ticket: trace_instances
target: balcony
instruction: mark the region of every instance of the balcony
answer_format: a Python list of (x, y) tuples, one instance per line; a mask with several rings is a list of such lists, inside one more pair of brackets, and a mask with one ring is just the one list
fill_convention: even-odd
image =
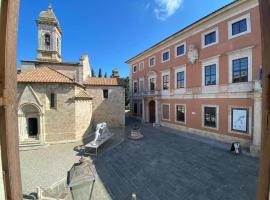
[(161, 91), (156, 89), (154, 90), (145, 90), (139, 91), (136, 93), (133, 92), (132, 95), (134, 97), (146, 97), (157, 96), (161, 96)]

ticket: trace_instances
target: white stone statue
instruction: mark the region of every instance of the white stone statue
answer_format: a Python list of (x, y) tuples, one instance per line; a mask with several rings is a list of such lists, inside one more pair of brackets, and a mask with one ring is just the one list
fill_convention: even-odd
[(198, 61), (198, 51), (195, 47), (195, 45), (189, 45), (188, 48), (188, 59), (193, 65), (196, 61), (197, 59)]
[(95, 134), (95, 139), (91, 142), (93, 145), (97, 145), (97, 142), (102, 140), (102, 139), (106, 138), (111, 135), (107, 126), (107, 123), (106, 122), (102, 122), (102, 123), (97, 124)]

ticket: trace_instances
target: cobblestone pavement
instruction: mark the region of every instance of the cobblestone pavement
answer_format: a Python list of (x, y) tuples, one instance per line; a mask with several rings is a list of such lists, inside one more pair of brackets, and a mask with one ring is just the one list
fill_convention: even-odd
[[(112, 148), (108, 145), (104, 145), (104, 149), (108, 149), (100, 154), (94, 161), (95, 167), (98, 174), (98, 180), (95, 186), (92, 200), (106, 200), (110, 199), (119, 200), (126, 200), (131, 199), (131, 193), (135, 191), (138, 200), (203, 200), (236, 200), (251, 200), (255, 199), (258, 165), (258, 159), (244, 155), (236, 156), (231, 155), (227, 150), (229, 146), (188, 134), (174, 134), (178, 131), (162, 127), (154, 128), (149, 125), (142, 125), (142, 131), (145, 137), (139, 141), (134, 141), (126, 140), (120, 144)], [(46, 188), (64, 177), (74, 162), (78, 161), (80, 156), (77, 151), (74, 151), (74, 147), (81, 145), (81, 142), (74, 143), (53, 145), (43, 149), (20, 152), (21, 158), (21, 162), (23, 189), (24, 194), (28, 194), (35, 191), (36, 186), (40, 185)], [(129, 121), (125, 132), (129, 132), (130, 128), (134, 123), (134, 121)]]
[(220, 149), (215, 141), (207, 142), (203, 139), (197, 137), (191, 138), (182, 134), (174, 134), (176, 131), (162, 127), (163, 128), (154, 128), (149, 125), (143, 125), (142, 130), (145, 136), (141, 141), (131, 141), (127, 140), (109, 151), (103, 154), (94, 161), (96, 169), (100, 177), (107, 189), (113, 199), (118, 200), (125, 200), (130, 199), (132, 191), (136, 193), (139, 200), (207, 200), (255, 200), (258, 172), (258, 159), (244, 155), (236, 156), (232, 155), (228, 152), (229, 146), (223, 144)]

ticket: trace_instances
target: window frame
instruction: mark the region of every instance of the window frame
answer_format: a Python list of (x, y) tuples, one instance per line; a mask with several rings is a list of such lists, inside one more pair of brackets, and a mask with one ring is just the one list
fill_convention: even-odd
[[(186, 53), (186, 42), (184, 42), (175, 46), (175, 58), (177, 58), (185, 55)], [(177, 48), (182, 46), (183, 46), (184, 46), (184, 53), (179, 55), (177, 55)]]
[[(229, 78), (228, 82), (231, 84), (242, 84), (247, 83), (252, 81), (252, 50), (254, 46), (251, 46), (246, 48), (238, 50), (228, 53), (229, 57), (228, 56), (229, 68), (229, 74), (228, 78)], [(241, 58), (245, 58), (243, 57), (248, 57), (248, 81), (246, 82), (239, 82), (233, 83), (233, 60), (235, 60)]]
[[(219, 105), (202, 105), (202, 114), (201, 118), (202, 126), (203, 128), (208, 129), (217, 130), (215, 131), (219, 130)], [(216, 108), (216, 127), (213, 127), (205, 125), (205, 108), (207, 107)]]
[[(139, 63), (139, 71), (143, 71), (144, 69), (144, 62), (143, 61)], [(141, 66), (142, 66), (142, 67), (141, 68)]]
[[(160, 116), (163, 118), (160, 118), (164, 121), (170, 121), (170, 113), (171, 115), (170, 110), (170, 104), (168, 103), (162, 103), (161, 106), (161, 111), (162, 115)], [(163, 107), (164, 105), (169, 107), (168, 111), (169, 113), (168, 114), (169, 118), (167, 119), (164, 118), (164, 116), (163, 111), (164, 111)]]
[[(161, 54), (161, 63), (164, 63), (170, 61), (171, 56), (170, 53), (170, 49), (166, 49), (168, 50), (164, 50)], [(168, 59), (167, 60), (163, 60), (163, 54), (166, 54), (164, 53), (168, 53)]]
[[(201, 38), (202, 48), (206, 48), (217, 44), (219, 43), (219, 30), (217, 26), (216, 28), (214, 28), (203, 33), (202, 32)], [(216, 41), (212, 43), (205, 45), (205, 36), (213, 32), (214, 32), (215, 32), (216, 36)]]
[[(251, 32), (251, 24), (250, 13), (249, 13), (247, 14), (246, 14), (232, 20), (228, 21), (228, 39), (232, 39), (243, 35), (247, 34)], [(232, 26), (233, 24), (238, 22), (244, 19), (245, 19), (246, 19), (247, 25), (247, 30), (243, 32), (233, 35), (232, 34)]]
[[(132, 90), (134, 94), (138, 94), (139, 93), (138, 88), (138, 82), (139, 81), (135, 80), (133, 82), (133, 90)], [(134, 86), (136, 82), (137, 86), (137, 87)], [(135, 89), (136, 87), (136, 91), (135, 93)]]
[[(107, 89), (103, 89), (103, 99), (109, 99), (109, 90)], [(105, 93), (106, 95), (105, 91), (107, 91), (107, 97), (104, 96), (106, 96)]]
[[(149, 64), (148, 66), (150, 67), (154, 67), (156, 64), (156, 57), (155, 56), (151, 56), (151, 58), (150, 56), (148, 61), (149, 61), (148, 65)], [(152, 66), (151, 63), (151, 59), (154, 59), (154, 64)]]
[[(202, 60), (201, 63), (202, 61), (201, 67), (202, 65), (202, 86), (207, 87), (215, 86), (219, 85), (219, 56), (220, 55), (216, 56)], [(216, 65), (216, 84), (214, 85), (205, 85), (205, 68), (211, 65)]]
[[(139, 93), (142, 93), (144, 91), (144, 78), (139, 78), (139, 84), (138, 84), (139, 86), (138, 87), (139, 87)], [(141, 88), (141, 84), (140, 83), (143, 82), (142, 84), (142, 88)], [(142, 90), (141, 90), (142, 89)]]
[[(138, 64), (134, 64), (132, 67), (132, 69), (133, 73), (137, 73), (138, 71)], [(136, 71), (134, 70), (136, 67)]]
[[(187, 114), (186, 108), (186, 104), (175, 104), (175, 122), (177, 123), (186, 124), (187, 119), (186, 118), (186, 112)], [(178, 121), (177, 118), (177, 106), (183, 106), (184, 108), (184, 121)]]
[[(179, 91), (185, 92), (186, 88), (186, 82), (187, 84), (186, 76), (187, 78), (186, 73), (186, 65), (182, 65), (184, 66), (180, 66), (175, 68), (175, 74), (174, 87), (177, 92), (181, 92)], [(178, 73), (180, 72), (184, 72), (184, 88), (177, 88), (177, 73)]]
[[(170, 86), (171, 82), (170, 84), (171, 77), (170, 76), (170, 71), (168, 70), (163, 70), (165, 71), (161, 71), (160, 84), (161, 82), (160, 86), (161, 84), (161, 89), (163, 94), (166, 94), (170, 92), (171, 84)], [(166, 76), (168, 76), (167, 85), (168, 83), (168, 88), (166, 89), (164, 89), (164, 81), (163, 77)]]
[[(56, 93), (52, 92), (50, 94), (50, 109), (56, 109), (57, 107), (57, 100)], [(53, 95), (53, 99), (52, 97)]]
[[(240, 58), (232, 60), (232, 83), (239, 83), (248, 82), (248, 57), (242, 57), (244, 58)], [(243, 59), (247, 60), (247, 67), (246, 65), (245, 70), (242, 69), (240, 64), (239, 69), (237, 72), (239, 72), (240, 75), (242, 71), (246, 71), (247, 72), (245, 77), (246, 77), (247, 80), (245, 81), (241, 81), (241, 80), (240, 76), (238, 81), (233, 80), (235, 79), (234, 77), (234, 73), (235, 75), (236, 70), (234, 70), (234, 66), (235, 68), (234, 63), (235, 61), (239, 61), (241, 64), (241, 60), (243, 60)]]

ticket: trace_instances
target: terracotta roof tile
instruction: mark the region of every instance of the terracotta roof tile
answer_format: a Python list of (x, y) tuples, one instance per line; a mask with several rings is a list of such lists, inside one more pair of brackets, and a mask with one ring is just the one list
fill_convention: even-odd
[(39, 67), (41, 68), (37, 68), (24, 74), (20, 74), (17, 79), (19, 83), (20, 82), (29, 82), (48, 83), (75, 83), (74, 80), (67, 76), (55, 70), (48, 67)]
[(84, 83), (85, 85), (100, 86), (117, 86), (121, 85), (120, 82), (119, 78), (100, 78), (92, 77), (88, 77), (86, 81)]
[(83, 90), (81, 90), (77, 95), (76, 93), (75, 98), (78, 99), (92, 99), (93, 97), (85, 91)]

